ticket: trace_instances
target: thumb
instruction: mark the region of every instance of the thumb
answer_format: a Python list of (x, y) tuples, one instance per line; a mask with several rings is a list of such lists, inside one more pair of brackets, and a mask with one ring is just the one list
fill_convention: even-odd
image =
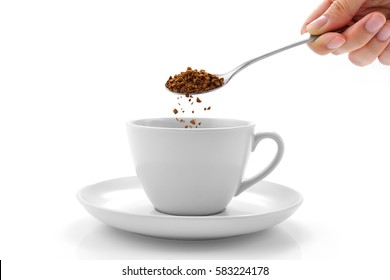
[[(313, 21), (306, 26), (306, 30), (310, 33), (314, 35), (318, 35), (341, 28), (348, 24), (352, 19), (355, 15), (359, 9), (366, 0), (323, 0), (326, 2), (321, 5), (320, 6), (323, 12), (320, 13), (318, 18)], [(326, 9), (324, 12), (324, 8)]]

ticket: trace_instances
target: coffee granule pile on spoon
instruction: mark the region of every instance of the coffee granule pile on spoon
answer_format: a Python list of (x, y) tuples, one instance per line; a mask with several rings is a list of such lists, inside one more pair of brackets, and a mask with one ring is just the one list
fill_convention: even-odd
[(212, 74), (207, 73), (205, 70), (193, 70), (188, 66), (186, 71), (179, 74), (174, 75), (174, 77), (170, 76), (168, 80), (165, 85), (169, 90), (176, 93), (189, 94), (195, 94), (210, 91), (219, 87), (223, 85), (224, 79)]

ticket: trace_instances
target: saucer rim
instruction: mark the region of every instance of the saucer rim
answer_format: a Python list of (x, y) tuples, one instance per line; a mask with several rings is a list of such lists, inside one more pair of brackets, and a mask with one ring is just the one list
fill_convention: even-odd
[[(126, 214), (139, 217), (148, 218), (155, 218), (157, 217), (163, 219), (191, 219), (195, 220), (202, 219), (237, 219), (247, 218), (259, 216), (275, 215), (275, 214), (283, 212), (297, 208), (303, 203), (303, 196), (299, 192), (295, 190), (280, 184), (262, 180), (258, 183), (264, 182), (265, 183), (276, 185), (281, 188), (286, 189), (294, 193), (297, 197), (297, 201), (289, 206), (284, 207), (280, 209), (274, 210), (268, 212), (244, 214), (228, 216), (220, 216), (216, 214), (208, 215), (176, 215), (168, 214), (158, 211), (152, 204), (151, 207), (160, 214), (159, 215), (153, 214), (138, 214), (131, 213), (131, 214), (101, 206), (97, 206), (82, 197), (82, 193), (91, 188), (101, 185), (108, 184), (112, 182), (126, 181), (130, 180), (135, 181), (141, 185), (137, 187), (130, 187), (133, 189), (142, 188), (142, 184), (138, 180), (137, 176), (125, 176), (101, 181), (97, 183), (87, 185), (82, 188), (77, 192), (76, 197), (81, 204), (96, 209), (107, 211), (118, 214)], [(249, 189), (244, 192), (253, 192), (253, 190)]]

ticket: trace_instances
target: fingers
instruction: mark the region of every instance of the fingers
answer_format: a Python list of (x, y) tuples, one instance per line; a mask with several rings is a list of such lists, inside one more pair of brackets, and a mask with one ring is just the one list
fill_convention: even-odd
[(307, 25), (313, 21), (318, 18), (324, 13), (325, 13), (332, 3), (332, 1), (324, 0), (312, 13), (305, 21), (301, 29), (301, 32), (302, 34), (307, 32), (306, 27)]
[[(355, 16), (366, 0), (324, 0), (313, 12), (304, 23), (301, 32), (303, 33), (306, 31), (314, 35), (322, 35), (308, 45), (316, 54), (324, 55), (331, 53), (338, 55), (340, 54), (349, 53), (349, 58), (352, 63), (359, 66), (364, 66), (370, 64), (377, 58), (383, 65), (390, 65), (390, 21), (386, 19), (385, 14), (378, 12), (373, 12), (368, 14), (354, 23), (352, 19), (356, 20)], [(336, 33), (331, 31), (344, 27), (350, 25), (342, 34)]]
[(365, 66), (371, 64), (377, 58), (382, 64), (386, 65), (390, 65), (390, 44), (389, 46), (390, 38), (390, 22), (382, 27), (378, 33), (366, 44), (362, 47), (350, 52), (349, 55), (349, 60), (356, 65), (361, 66)]
[(378, 59), (382, 64), (390, 66), (390, 46), (389, 44), (386, 48), (378, 58)]
[(382, 64), (386, 65), (390, 65), (390, 21), (387, 21), (387, 23), (381, 30), (378, 34), (377, 36), (380, 41), (382, 41), (386, 40), (387, 44), (387, 46), (386, 47), (378, 57), (378, 59)]
[(314, 52), (320, 55), (324, 55), (328, 54), (341, 47), (346, 41), (345, 37), (341, 34), (337, 33), (333, 33), (329, 32), (330, 33), (326, 33), (318, 38), (313, 42), (307, 45), (314, 51)]
[(330, 53), (337, 55), (348, 53), (350, 61), (356, 65), (361, 66), (365, 66), (373, 62), (377, 58), (382, 64), (389, 65), (390, 63), (390, 21), (387, 21), (383, 14), (374, 11), (373, 13), (369, 14), (343, 32), (342, 34), (329, 32), (322, 35), (312, 43), (308, 45), (312, 50), (318, 54), (323, 55)]
[(320, 6), (313, 12), (305, 22), (303, 29), (307, 29), (305, 30), (311, 34), (316, 35), (323, 34), (330, 31), (338, 29), (345, 26), (350, 23), (353, 17), (362, 5), (366, 0), (356, 0), (352, 1), (346, 0), (324, 0)]
[(370, 41), (380, 30), (386, 23), (386, 19), (383, 14), (376, 12), (369, 14), (342, 33), (346, 39), (346, 41), (344, 45), (334, 51), (332, 53), (337, 55), (354, 51), (359, 49), (367, 45)]

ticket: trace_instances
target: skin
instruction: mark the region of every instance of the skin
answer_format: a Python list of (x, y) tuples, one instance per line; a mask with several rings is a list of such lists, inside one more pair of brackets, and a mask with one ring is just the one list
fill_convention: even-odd
[[(364, 66), (368, 65), (377, 59), (384, 65), (390, 65), (390, 0), (324, 0), (312, 13), (304, 23), (302, 29), (302, 33), (309, 32), (310, 34), (317, 35), (323, 34), (315, 41), (308, 46), (317, 54), (324, 55), (331, 53), (337, 55), (348, 53), (349, 60), (354, 64), (360, 66)], [(347, 26), (347, 29), (341, 33), (330, 32)]]

